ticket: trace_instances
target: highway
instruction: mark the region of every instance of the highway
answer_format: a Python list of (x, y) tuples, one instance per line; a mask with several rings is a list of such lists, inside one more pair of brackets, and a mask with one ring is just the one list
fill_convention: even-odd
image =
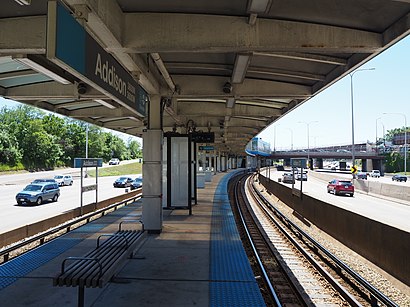
[[(308, 180), (302, 182), (302, 190), (304, 194), (309, 195), (315, 198), (356, 213), (374, 220), (380, 221), (391, 226), (410, 232), (410, 202), (383, 199), (360, 193), (356, 190), (354, 197), (346, 196), (338, 196), (327, 193), (327, 182), (316, 178), (308, 174)], [(271, 168), (270, 175), (271, 179), (277, 182), (284, 172), (280, 171), (277, 171)], [(391, 178), (370, 178), (367, 180), (380, 180), (392, 183)], [(335, 174), (335, 178), (351, 178), (351, 175), (345, 174)], [(300, 181), (296, 181), (295, 188), (300, 189)], [(285, 183), (280, 183), (291, 188), (293, 184)], [(396, 184), (405, 185), (410, 184), (402, 182)], [(262, 174), (266, 175), (265, 170)]]
[[(1, 233), (57, 215), (80, 206), (81, 200), (81, 194), (80, 173), (79, 169), (66, 169), (55, 171), (6, 175), (0, 175), (0, 204), (1, 208), (0, 215), (0, 233)], [(57, 174), (71, 174), (74, 179), (73, 185), (60, 187), (61, 194), (58, 202), (44, 202), (41, 206), (30, 205), (18, 206), (14, 196), (35, 178), (52, 178)], [(110, 177), (98, 177), (98, 199), (99, 201), (113, 197), (125, 193), (125, 188), (114, 188), (113, 183), (118, 176)], [(83, 205), (95, 202), (96, 195), (95, 191), (91, 191), (83, 193)], [(83, 186), (95, 184), (95, 178), (84, 178)], [(129, 174), (133, 178), (137, 177), (142, 174)]]

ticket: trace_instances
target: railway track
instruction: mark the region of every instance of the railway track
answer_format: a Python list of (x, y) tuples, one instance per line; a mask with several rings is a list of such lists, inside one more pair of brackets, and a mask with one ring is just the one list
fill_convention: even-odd
[(253, 177), (248, 178), (244, 177), (237, 178), (232, 193), (238, 207), (233, 209), (237, 217), (240, 233), (249, 241), (247, 250), (252, 252), (251, 263), (258, 263), (258, 275), (264, 276), (263, 293), (268, 305), (283, 306), (281, 305), (307, 306), (319, 305), (334, 306), (398, 306), (381, 293), (295, 225), (275, 208), (254, 188)]

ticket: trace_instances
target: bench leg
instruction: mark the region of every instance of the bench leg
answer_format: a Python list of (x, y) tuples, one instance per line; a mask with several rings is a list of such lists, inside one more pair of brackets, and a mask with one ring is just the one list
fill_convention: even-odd
[(78, 293), (78, 307), (84, 307), (84, 297), (85, 291), (84, 287), (79, 286)]

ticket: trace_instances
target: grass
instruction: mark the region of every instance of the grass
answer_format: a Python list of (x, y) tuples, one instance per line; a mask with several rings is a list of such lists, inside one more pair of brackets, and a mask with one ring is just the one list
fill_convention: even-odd
[[(101, 168), (98, 169), (98, 175), (99, 177), (112, 176), (119, 176), (133, 174), (141, 174), (142, 172), (142, 163), (134, 162), (136, 163), (132, 163), (126, 164), (113, 166), (109, 167)], [(95, 168), (91, 169), (89, 169), (88, 172), (89, 176), (94, 177), (95, 177)]]

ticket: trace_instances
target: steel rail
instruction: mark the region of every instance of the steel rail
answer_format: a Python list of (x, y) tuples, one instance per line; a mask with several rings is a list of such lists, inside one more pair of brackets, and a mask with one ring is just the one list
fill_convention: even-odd
[[(376, 298), (385, 305), (389, 307), (398, 307), (398, 305), (377, 289), (361, 276), (319, 243), (308, 234), (304, 231), (298, 226), (291, 221), (281, 212), (278, 209), (271, 205), (269, 201), (253, 186), (253, 190), (267, 206), (283, 219), (286, 223), (297, 231), (299, 236), (306, 238), (315, 248), (319, 250), (323, 253), (347, 273), (352, 278), (360, 285), (368, 291), (372, 296), (372, 301)], [(373, 301), (371, 305), (376, 304)]]
[(40, 240), (40, 245), (44, 244), (46, 237), (58, 232), (64, 229), (67, 229), (67, 233), (72, 230), (70, 227), (81, 222), (85, 220), (89, 223), (91, 218), (95, 216), (100, 214), (104, 215), (106, 211), (113, 209), (117, 210), (119, 206), (126, 205), (130, 202), (134, 202), (142, 197), (142, 192), (132, 197), (119, 202), (89, 213), (75, 219), (67, 223), (60, 225), (40, 234), (36, 235), (21, 242), (14, 244), (7, 248), (0, 250), (0, 257), (3, 257), (3, 263), (4, 263), (11, 259), (9, 257), (10, 253), (27, 245)]
[(248, 176), (242, 174), (242, 178), (237, 181), (234, 186), (235, 203), (237, 207), (240, 219), (247, 236), (249, 242), (252, 248), (255, 257), (256, 257), (259, 267), (262, 272), (263, 277), (270, 290), (271, 296), (274, 300), (277, 306), (281, 307), (282, 305), (266, 271), (262, 261), (260, 258), (256, 248), (252, 239), (251, 235), (248, 230), (246, 223), (243, 216), (242, 211), (239, 205), (238, 188), (240, 181), (244, 178)]

